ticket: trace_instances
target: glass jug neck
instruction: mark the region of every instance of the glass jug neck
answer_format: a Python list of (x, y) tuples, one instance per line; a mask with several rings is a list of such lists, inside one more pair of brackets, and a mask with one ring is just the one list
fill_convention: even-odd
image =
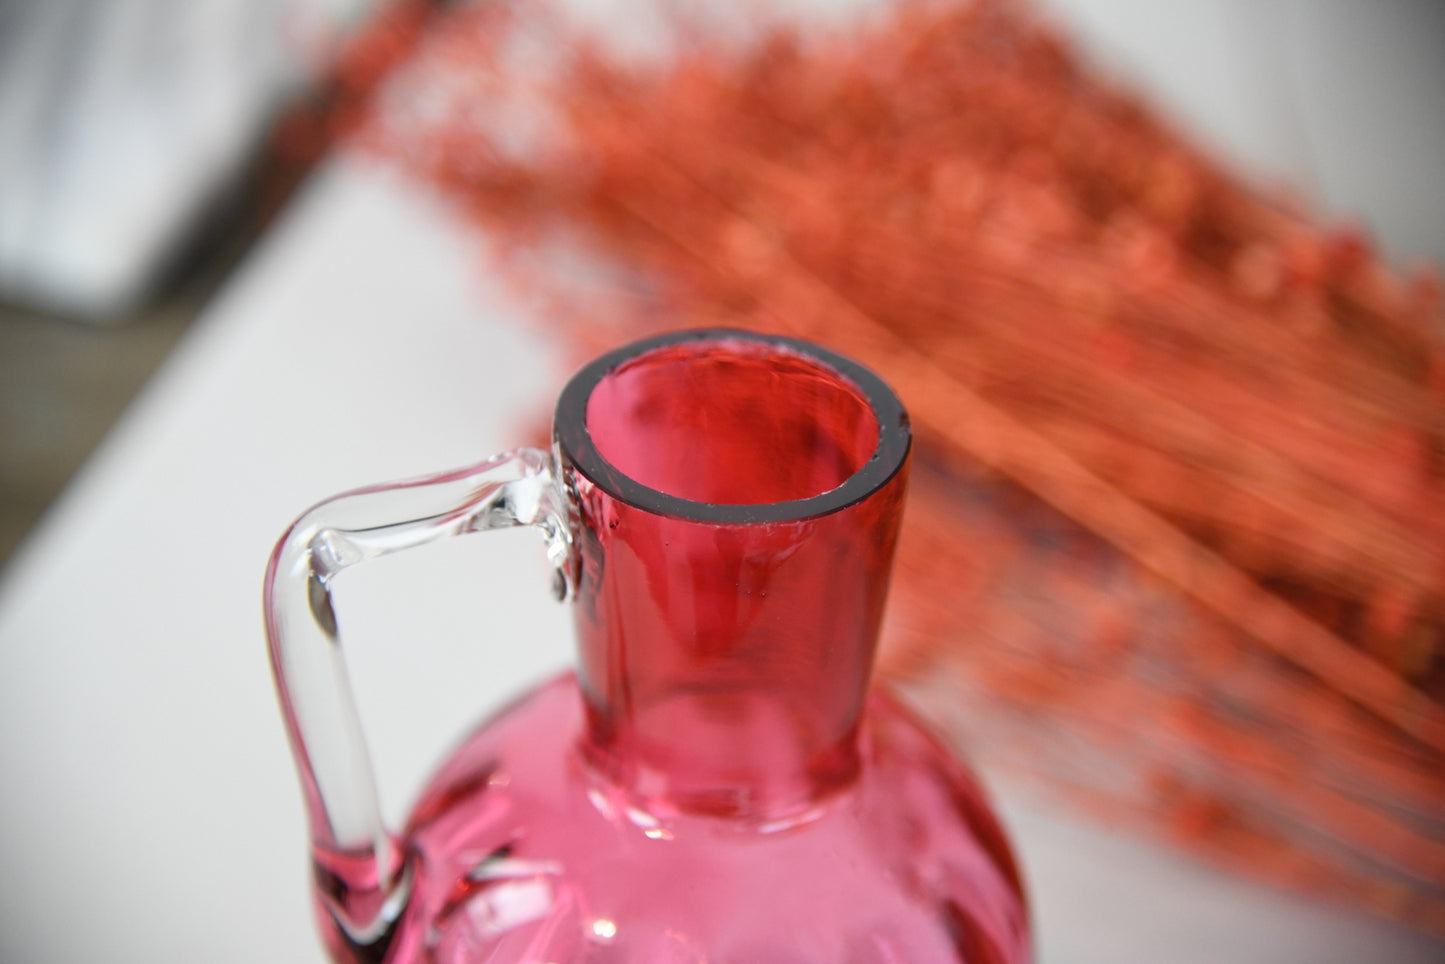
[(900, 515), (910, 437), (903, 406), (878, 377), (846, 359), (800, 341), (733, 331), (673, 333), (620, 350), (581, 370), (559, 398), (556, 423), (558, 457), (577, 509), (574, 550), (580, 681), (589, 723), (582, 747), (596, 769), (650, 812), (680, 811), (773, 820), (804, 810), (857, 775), (859, 717), (868, 686)]
[(584, 481), (579, 485), (581, 573), (578, 582), (579, 677), (588, 721), (581, 748), (593, 767), (647, 813), (686, 812), (767, 822), (795, 818), (856, 778), (859, 766), (858, 730), (876, 648), (901, 500), (902, 477), (893, 492), (826, 517), (792, 522), (729, 527), (654, 516), (615, 500)]

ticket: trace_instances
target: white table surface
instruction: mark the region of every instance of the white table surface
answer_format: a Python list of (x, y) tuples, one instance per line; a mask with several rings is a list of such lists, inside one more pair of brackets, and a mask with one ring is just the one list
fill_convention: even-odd
[[(224, 292), (10, 565), (0, 583), (0, 959), (7, 962), (320, 961), (309, 913), (302, 809), (265, 658), (259, 599), (263, 567), (275, 536), (307, 503), (354, 485), (459, 465), (520, 443), (563, 379), (556, 356), (480, 269), (474, 238), (432, 199), (353, 158), (332, 160)], [(552, 602), (539, 540), (517, 531), (446, 544), (360, 568), (346, 576), (338, 605), (387, 806), (393, 821), (446, 744), (489, 707), (569, 661), (566, 611)], [(1240, 881), (1034, 805), (1002, 786), (1003, 813), (1015, 832), (1031, 886), (1042, 961), (1439, 962), (1445, 948), (1419, 934)]]

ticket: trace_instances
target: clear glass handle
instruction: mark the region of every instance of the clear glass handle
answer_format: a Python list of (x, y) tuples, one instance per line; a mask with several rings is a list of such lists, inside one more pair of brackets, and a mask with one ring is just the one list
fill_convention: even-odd
[(566, 500), (549, 452), (521, 448), (468, 468), (415, 480), (360, 489), (324, 501), (303, 514), (282, 537), (272, 555), (265, 580), (265, 618), (274, 674), (305, 796), (320, 892), (347, 937), (364, 947), (383, 940), (406, 901), (409, 885), (399, 852), (383, 823), (372, 769), (345, 666), (331, 595), (331, 582), (339, 572), (358, 563), (451, 536), (518, 526), (536, 526), (544, 531), (559, 600), (567, 595), (571, 539)]

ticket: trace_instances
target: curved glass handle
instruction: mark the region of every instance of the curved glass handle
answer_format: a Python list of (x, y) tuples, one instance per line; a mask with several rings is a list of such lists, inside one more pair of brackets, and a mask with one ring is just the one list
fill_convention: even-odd
[(406, 901), (408, 884), (398, 851), (382, 822), (374, 777), (344, 663), (331, 596), (331, 580), (344, 569), (361, 562), (451, 536), (525, 525), (540, 527), (547, 537), (547, 554), (555, 569), (554, 592), (563, 599), (570, 583), (568, 563), (571, 541), (566, 502), (550, 453), (535, 449), (519, 449), (471, 467), (415, 480), (355, 490), (320, 503), (301, 516), (284, 535), (270, 558), (265, 587), (265, 616), (273, 670), (306, 801), (318, 879), (333, 916), (351, 940), (367, 946), (383, 939)]

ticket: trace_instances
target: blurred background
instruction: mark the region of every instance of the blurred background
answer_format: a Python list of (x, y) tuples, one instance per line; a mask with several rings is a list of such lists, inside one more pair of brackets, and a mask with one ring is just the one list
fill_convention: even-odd
[[(767, 10), (682, 3), (520, 5), (523, 43), (506, 43), (509, 4), (401, 0), (0, 0), (0, 560), (0, 676), (6, 688), (0, 762), (15, 778), (0, 853), (21, 878), (0, 883), (0, 910), (20, 959), (37, 959), (72, 880), (93, 864), (122, 959), (148, 959), (130, 860), (179, 911), (169, 947), (196, 947), (250, 887), (263, 925), (234, 940), (235, 959), (308, 958), (298, 806), (261, 657), (256, 595), (266, 545), (305, 502), (358, 483), (443, 467), (513, 443), (562, 369), (603, 346), (662, 325), (787, 323), (898, 378), (923, 439), (883, 668), (1001, 784), (1040, 895), (1047, 961), (1115, 960), (1178, 927), (1219, 940), (1167, 959), (1294, 960), (1303, 946), (1431, 961), (1445, 932), (1445, 532), (1440, 277), (1445, 241), (1445, 6), (1433, 0), (1039, 0), (1029, 3), (806, 0)], [(413, 747), (443, 745), (474, 714), (460, 673), (457, 717), (420, 737), (392, 717), (372, 746), (395, 786), (415, 786), (428, 763)], [(1034, 815), (1018, 784), (1112, 829), (1205, 856), (1224, 882)], [(715, 212), (647, 159), (664, 156), (736, 203)], [(795, 145), (752, 123), (758, 101), (810, 133)], [(394, 685), (406, 661), (354, 666), (363, 695)], [(497, 700), (565, 650), (487, 676)], [(949, 395), (907, 380), (920, 354), (958, 381)], [(233, 860), (207, 901), (193, 882), (211, 868), (202, 841)], [(1241, 877), (1336, 902), (1282, 904)], [(904, 347), (874, 354), (867, 320), (879, 319)], [(408, 633), (407, 615), (382, 607), (373, 635)], [(680, 34), (687, 82), (659, 83)], [(1097, 876), (1114, 861), (1142, 872), (1132, 886)], [(506, 622), (521, 637), (538, 617), (523, 604)], [(419, 683), (409, 706), (445, 702)]]
[(8, 554), (187, 327), (242, 252), (257, 237), (293, 184), (294, 174), (269, 147), (278, 115), (320, 81), (343, 38), (375, 7), (373, 0), (279, 0), (185, 3), (162, 0), (5, 0), (0, 5), (0, 438), (0, 556)]
[[(313, 92), (341, 45), (385, 0), (279, 0), (183, 3), (164, 0), (3, 0), (0, 4), (0, 460), (0, 558), (9, 553), (288, 196), (306, 164), (275, 146), (277, 118)], [(1037, 0), (1035, 7), (1052, 17), (1104, 75), (1119, 79), (1251, 183), (1298, 197), (1324, 219), (1363, 225), (1396, 268), (1445, 260), (1445, 192), (1434, 189), (1445, 173), (1445, 57), (1445, 12), (1433, 0), (1171, 0)], [(866, 3), (803, 4), (846, 10)]]

